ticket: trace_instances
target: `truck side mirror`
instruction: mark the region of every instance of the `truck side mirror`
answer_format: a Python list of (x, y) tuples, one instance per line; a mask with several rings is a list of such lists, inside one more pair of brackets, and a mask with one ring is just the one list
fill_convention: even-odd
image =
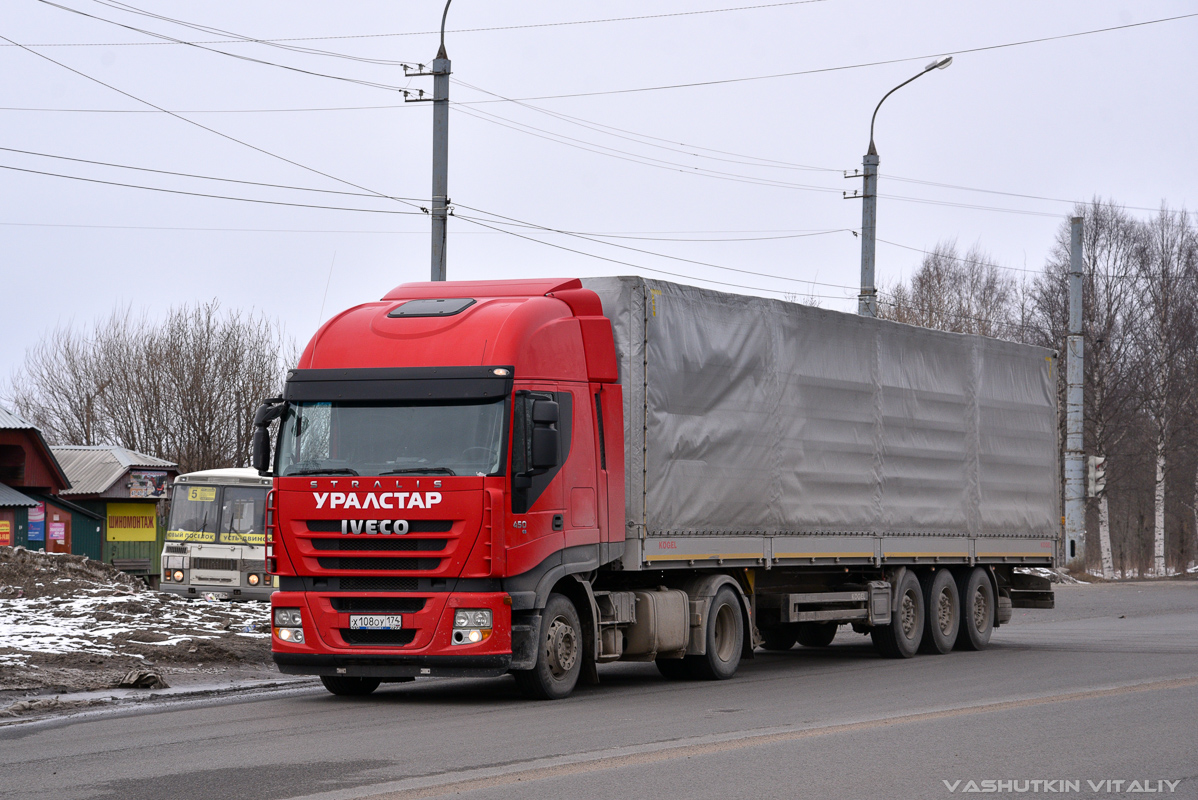
[(537, 426), (532, 430), (532, 468), (536, 470), (548, 470), (558, 465), (560, 444), (560, 435), (558, 430), (552, 428)]
[(264, 476), (269, 474), (271, 453), (269, 433), (269, 424), (284, 413), (286, 405), (282, 398), (272, 398), (264, 401), (256, 411), (254, 419), (254, 428), (252, 440), (251, 466)]

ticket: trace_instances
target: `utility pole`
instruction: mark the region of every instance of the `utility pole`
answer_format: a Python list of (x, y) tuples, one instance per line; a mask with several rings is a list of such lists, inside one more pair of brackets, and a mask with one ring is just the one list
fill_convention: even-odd
[[(443, 281), (447, 280), (446, 253), (447, 237), (448, 191), (447, 187), (448, 171), (449, 80), (451, 72), (451, 62), (445, 49), (445, 24), (451, 0), (447, 0), (443, 14), (440, 36), (440, 46), (430, 72), (425, 72), (422, 64), (417, 71), (412, 71), (404, 64), (405, 76), (412, 77), (432, 75), (433, 79), (433, 156), (431, 210), (432, 229), (431, 244), (431, 281)], [(421, 90), (416, 98), (409, 98), (405, 91), (405, 102), (428, 102)]]
[(1083, 375), (1084, 360), (1082, 296), (1083, 278), (1083, 255), (1082, 248), (1083, 218), (1074, 216), (1071, 220), (1071, 252), (1069, 278), (1069, 321), (1067, 342), (1066, 387), (1065, 517), (1065, 563), (1085, 557), (1085, 462), (1083, 444), (1083, 419), (1084, 408)]
[(884, 95), (875, 108), (871, 121), (869, 148), (863, 160), (863, 172), (845, 173), (846, 178), (864, 177), (862, 192), (845, 193), (845, 199), (863, 198), (863, 205), (861, 236), (861, 286), (858, 311), (859, 316), (877, 317), (877, 292), (875, 282), (877, 170), (880, 161), (874, 142), (874, 125), (878, 111), (885, 100), (894, 92), (934, 69), (944, 69), (952, 63), (952, 56), (930, 62), (920, 73), (895, 87)]

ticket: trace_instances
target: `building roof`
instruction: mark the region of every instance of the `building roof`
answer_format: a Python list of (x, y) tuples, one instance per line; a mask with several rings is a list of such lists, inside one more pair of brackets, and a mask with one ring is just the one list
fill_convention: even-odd
[(37, 505), (38, 501), (34, 500), (12, 488), (4, 484), (0, 483), (0, 507), (12, 507), (16, 506), (25, 507), (32, 507)]
[(65, 472), (50, 449), (38, 428), (15, 413), (0, 406), (0, 430), (25, 431), (30, 438), (51, 472), (59, 480), (61, 485), (56, 487), (59, 491), (70, 488), (70, 482)]
[(0, 406), (0, 429), (12, 429), (23, 430), (28, 429), (37, 430), (34, 426), (16, 414)]
[(106, 492), (130, 468), (148, 468), (158, 470), (175, 470), (177, 464), (116, 446), (68, 446), (52, 446), (53, 453), (70, 480), (72, 488), (62, 491), (62, 495), (91, 495)]

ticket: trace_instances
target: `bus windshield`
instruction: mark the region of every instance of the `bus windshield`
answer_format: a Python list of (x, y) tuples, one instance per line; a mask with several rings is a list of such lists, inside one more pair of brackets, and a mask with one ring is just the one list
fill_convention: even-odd
[(264, 534), (266, 487), (177, 485), (174, 492), (166, 541), (217, 543), (239, 545), (264, 545)]
[(501, 399), (482, 403), (447, 404), (303, 402), (290, 405), (283, 419), (276, 468), (278, 476), (313, 475), (502, 475), (504, 460), (505, 402)]

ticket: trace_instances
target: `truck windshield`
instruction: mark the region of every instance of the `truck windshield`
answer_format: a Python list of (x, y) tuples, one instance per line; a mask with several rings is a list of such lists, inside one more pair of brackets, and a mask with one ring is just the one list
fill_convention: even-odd
[(314, 475), (502, 475), (506, 402), (502, 399), (483, 403), (436, 404), (337, 402), (304, 402), (291, 404), (283, 418), (276, 464), (277, 476)]

